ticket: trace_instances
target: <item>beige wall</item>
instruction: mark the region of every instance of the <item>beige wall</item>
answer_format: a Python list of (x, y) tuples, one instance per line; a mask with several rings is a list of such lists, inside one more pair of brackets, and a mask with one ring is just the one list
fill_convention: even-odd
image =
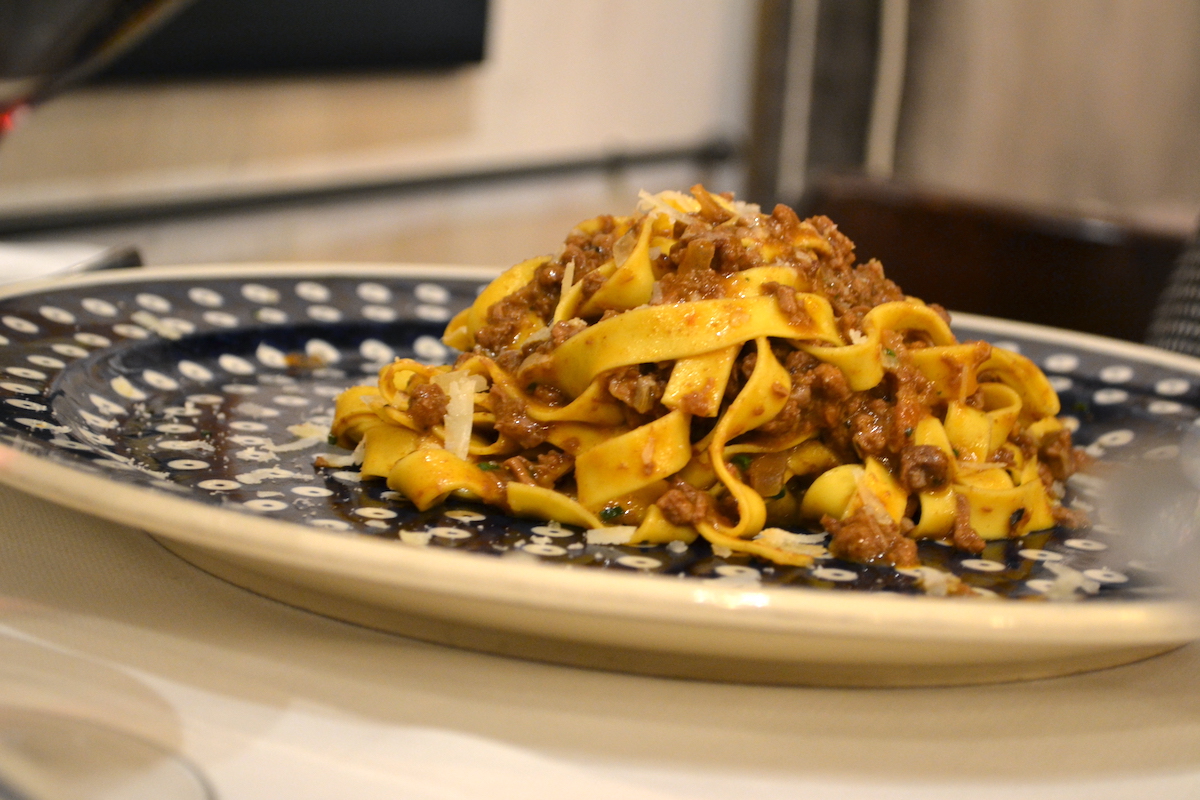
[(721, 136), (737, 140), (744, 135), (755, 4), (746, 0), (492, 0), (485, 63), (442, 74), (215, 83), (143, 88), (82, 91), (48, 103), (0, 147), (0, 215), (207, 197), (414, 178), (696, 146)]
[(904, 105), (897, 141), (896, 174), (900, 177), (971, 193), (1050, 206), (1133, 217), (1174, 229), (1194, 228), (1200, 209), (1200, 4), (1191, 0), (913, 0), (910, 6), (912, 29)]

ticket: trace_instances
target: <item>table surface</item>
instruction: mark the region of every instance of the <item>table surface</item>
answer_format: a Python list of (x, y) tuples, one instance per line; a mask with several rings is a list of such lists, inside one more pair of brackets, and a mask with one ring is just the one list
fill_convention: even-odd
[(423, 643), (330, 620), (260, 597), (216, 579), (174, 556), (146, 534), (0, 487), (0, 702), (83, 715), (152, 739), (199, 764), (220, 798), (527, 798), (756, 798), (837, 796), (843, 798), (1192, 798), (1200, 796), (1200, 650), (1195, 645), (1134, 665), (1061, 679), (992, 686), (935, 689), (863, 690), (765, 687), (658, 679), (525, 662)]

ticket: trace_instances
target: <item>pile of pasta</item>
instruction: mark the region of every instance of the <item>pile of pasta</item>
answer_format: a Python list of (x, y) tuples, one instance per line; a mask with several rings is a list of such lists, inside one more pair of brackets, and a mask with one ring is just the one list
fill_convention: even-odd
[(338, 397), (333, 432), (342, 447), (357, 447), (363, 478), (379, 477), (423, 511), (452, 496), (494, 505), (507, 513), (587, 528), (591, 541), (629, 544), (708, 541), (715, 552), (748, 554), (781, 564), (808, 565), (819, 550), (796, 529), (819, 524), (832, 534), (827, 550), (837, 557), (904, 567), (917, 564), (915, 539), (937, 538), (976, 553), (988, 542), (1079, 521), (1061, 506), (1062, 483), (1080, 462), (1059, 419), (1059, 399), (1040, 370), (1024, 356), (981, 342), (957, 342), (943, 309), (903, 295), (875, 262), (855, 263), (852, 243), (826, 218), (801, 219), (783, 205), (770, 213), (696, 186), (690, 192), (643, 193), (634, 215), (590, 219), (573, 230), (559, 254), (523, 261), (501, 275), (448, 324), (443, 341), (463, 353), (451, 367), (401, 359), (382, 368), (377, 385), (353, 387)]

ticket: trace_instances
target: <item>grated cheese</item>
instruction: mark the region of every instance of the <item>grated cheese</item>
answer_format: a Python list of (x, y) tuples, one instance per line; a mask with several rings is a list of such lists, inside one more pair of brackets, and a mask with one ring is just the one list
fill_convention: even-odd
[(474, 411), (474, 398), (479, 382), (486, 388), (486, 381), (480, 376), (471, 375), (464, 372), (450, 372), (449, 376), (458, 376), (447, 381), (449, 397), (444, 422), (444, 448), (458, 458), (464, 460), (468, 459)]
[(295, 425), (287, 426), (287, 431), (295, 436), (302, 438), (316, 437), (327, 438), (330, 432), (330, 425), (326, 424), (320, 425), (311, 420)]
[(777, 527), (763, 529), (756, 539), (783, 551), (818, 558), (828, 557), (828, 551), (824, 546), (807, 541), (809, 537), (799, 534), (792, 533)]
[(613, 526), (609, 527), (588, 530), (585, 535), (587, 543), (591, 545), (620, 545), (629, 543), (636, 531), (636, 526)]
[(565, 317), (569, 290), (572, 288), (574, 280), (575, 264), (574, 259), (566, 264), (561, 282), (560, 297), (554, 313), (553, 319), (558, 320)]
[(1076, 592), (1081, 591), (1087, 594), (1097, 594), (1099, 590), (1099, 583), (1087, 577), (1082, 573), (1068, 566), (1052, 562), (1045, 562), (1045, 568), (1056, 575), (1046, 594), (1047, 598), (1053, 600), (1074, 600), (1078, 599)]

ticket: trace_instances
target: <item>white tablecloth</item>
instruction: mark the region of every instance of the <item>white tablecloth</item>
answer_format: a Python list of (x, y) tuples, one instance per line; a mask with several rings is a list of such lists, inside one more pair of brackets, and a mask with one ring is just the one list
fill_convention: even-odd
[(220, 581), (181, 561), (145, 534), (0, 488), (0, 702), (82, 714), (140, 734), (182, 753), (202, 769), (221, 798), (255, 800), (322, 798), (565, 798), (628, 799), (829, 797), (950, 799), (1200, 798), (1200, 650), (1192, 646), (1140, 664), (1069, 678), (997, 686), (909, 690), (841, 690), (744, 686), (656, 679), (524, 662), (431, 645), (332, 621), (259, 597)]

